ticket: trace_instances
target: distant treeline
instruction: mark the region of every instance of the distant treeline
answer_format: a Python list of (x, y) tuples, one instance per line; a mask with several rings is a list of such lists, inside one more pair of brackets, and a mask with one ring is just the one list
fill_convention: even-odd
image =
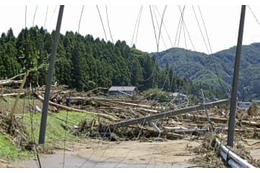
[[(61, 34), (56, 59), (55, 70), (53, 78), (53, 82), (66, 85), (79, 91), (85, 91), (100, 86), (104, 87), (117, 86), (124, 86), (128, 85), (137, 86), (142, 91), (151, 88), (161, 88), (168, 92), (181, 91), (185, 93), (199, 95), (200, 88), (204, 88), (210, 97), (215, 97), (217, 91), (210, 87), (189, 81), (174, 75), (172, 68), (167, 65), (165, 68), (160, 68), (157, 64), (155, 57), (136, 49), (135, 46), (129, 47), (125, 41), (118, 41), (115, 43), (103, 41), (98, 38), (94, 39), (91, 35), (83, 36), (77, 33), (70, 32), (66, 32), (65, 36)], [(45, 85), (49, 60), (53, 44), (54, 32), (48, 33), (44, 28), (33, 27), (29, 29), (23, 29), (16, 38), (11, 28), (8, 32), (2, 34), (0, 40), (0, 79), (6, 79), (24, 72), (29, 69), (39, 69), (29, 74), (27, 84), (31, 83), (33, 86), (40, 85)], [(218, 96), (221, 95), (219, 91)]]

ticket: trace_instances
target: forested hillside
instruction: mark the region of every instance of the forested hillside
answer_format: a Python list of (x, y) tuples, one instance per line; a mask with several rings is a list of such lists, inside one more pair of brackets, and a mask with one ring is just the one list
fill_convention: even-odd
[[(235, 59), (235, 54), (236, 48), (235, 47), (216, 53), (210, 56), (206, 54), (201, 53), (178, 48), (174, 48), (158, 53), (153, 53), (157, 58), (158, 63), (162, 67), (170, 66), (173, 68), (173, 72), (177, 75), (185, 78), (212, 86), (228, 93), (231, 87), (233, 76), (233, 70)], [(247, 46), (243, 46), (242, 51), (239, 81), (239, 99), (241, 100), (260, 99), (260, 77), (259, 73), (260, 69), (260, 43), (256, 43)], [(216, 78), (218, 73), (219, 78), (220, 79)]]
[[(192, 82), (180, 78), (173, 74), (172, 69), (168, 67), (164, 69), (159, 68), (155, 61), (155, 58), (146, 53), (140, 51), (134, 48), (130, 48), (124, 41), (118, 41), (114, 44), (110, 42), (106, 42), (98, 38), (94, 39), (91, 35), (84, 36), (68, 31), (65, 35), (61, 35), (56, 58), (55, 71), (52, 82), (68, 85), (71, 88), (75, 88), (79, 91), (85, 91), (99, 86), (104, 87), (109, 87), (113, 85), (130, 85), (137, 86), (140, 91), (151, 88), (161, 88), (167, 91), (181, 91), (187, 93), (196, 93), (201, 88), (199, 84), (192, 84)], [(23, 29), (16, 38), (11, 28), (8, 32), (2, 34), (0, 40), (0, 79), (6, 79), (22, 73), (29, 69), (39, 69), (30, 73), (27, 82), (28, 87), (30, 82), (33, 85), (45, 85), (48, 67), (49, 58), (53, 43), (54, 33), (49, 33), (42, 28), (35, 27), (28, 29)], [(208, 90), (212, 92), (213, 90)]]

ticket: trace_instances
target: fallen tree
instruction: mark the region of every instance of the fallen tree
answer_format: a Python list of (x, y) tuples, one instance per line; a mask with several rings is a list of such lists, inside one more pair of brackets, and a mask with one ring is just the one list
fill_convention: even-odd
[(21, 84), (22, 82), (22, 80), (12, 80), (8, 79), (6, 80), (0, 80), (0, 86), (6, 86), (16, 84)]
[[(260, 123), (251, 121), (243, 120), (242, 120), (239, 122), (243, 125), (246, 125), (260, 128)], [(214, 117), (210, 117), (210, 120), (217, 123), (227, 123), (228, 121), (228, 119), (226, 118)], [(193, 119), (201, 120), (206, 121), (207, 121), (207, 117), (205, 116), (201, 116), (197, 115), (199, 116), (194, 116)]]
[[(61, 109), (69, 111), (72, 111), (86, 113), (93, 114), (95, 115), (103, 118), (114, 122), (118, 120), (117, 119), (111, 115), (106, 114), (102, 113), (89, 112), (85, 110), (78, 109), (71, 107), (70, 107), (63, 105), (55, 103), (51, 101), (49, 101), (49, 105), (54, 106)], [(43, 102), (44, 98), (40, 95), (37, 93), (35, 93), (36, 97)]]
[[(17, 93), (10, 93), (6, 94), (0, 94), (0, 97), (15, 97), (19, 94)], [(21, 96), (25, 95), (25, 93), (20, 93), (20, 97)]]

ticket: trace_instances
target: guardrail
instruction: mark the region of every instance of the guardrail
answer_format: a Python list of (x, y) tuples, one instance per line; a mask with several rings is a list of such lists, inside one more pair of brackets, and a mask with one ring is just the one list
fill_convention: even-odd
[(223, 160), (229, 164), (232, 168), (255, 168), (254, 166), (249, 163), (245, 160), (236, 155), (236, 154), (229, 149), (223, 145), (222, 145), (218, 139), (216, 139), (216, 143), (218, 144), (220, 150), (220, 154)]

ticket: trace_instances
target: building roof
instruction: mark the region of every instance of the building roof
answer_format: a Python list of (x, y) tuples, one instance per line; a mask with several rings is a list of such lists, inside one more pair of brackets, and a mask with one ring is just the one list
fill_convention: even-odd
[(107, 91), (111, 92), (109, 91), (133, 91), (137, 88), (134, 86), (113, 86)]
[(172, 92), (172, 96), (177, 97), (177, 96), (182, 97), (186, 97), (186, 95), (178, 92), (174, 92), (173, 94)]

